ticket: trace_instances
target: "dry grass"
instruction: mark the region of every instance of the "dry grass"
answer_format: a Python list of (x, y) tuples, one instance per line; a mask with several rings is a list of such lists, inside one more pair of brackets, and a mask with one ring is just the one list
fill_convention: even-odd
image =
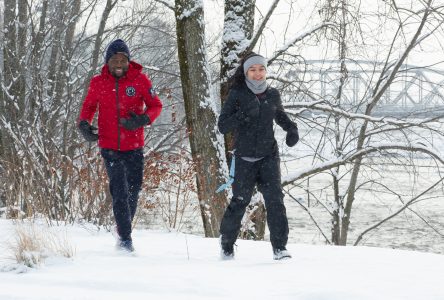
[(66, 233), (62, 235), (60, 234), (56, 234), (47, 227), (38, 227), (32, 224), (28, 225), (22, 224), (18, 224), (15, 228), (14, 240), (9, 245), (9, 249), (16, 262), (27, 266), (33, 268), (37, 267), (43, 263), (48, 257), (64, 257), (69, 258), (73, 256), (75, 252), (67, 237)]

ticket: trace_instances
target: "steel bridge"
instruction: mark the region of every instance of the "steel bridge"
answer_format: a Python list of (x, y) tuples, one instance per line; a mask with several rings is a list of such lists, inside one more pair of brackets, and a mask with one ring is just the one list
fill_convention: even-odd
[[(340, 83), (340, 60), (306, 60), (304, 70), (289, 71), (287, 77), (300, 83), (299, 89), (307, 92), (299, 94), (297, 101), (310, 101), (323, 99), (336, 106), (340, 106), (345, 109), (356, 112), (362, 112), (371, 97), (375, 83), (380, 78), (384, 64), (372, 61), (358, 60), (346, 60), (347, 78), (343, 86), (342, 95), (338, 101), (337, 96)], [(397, 117), (408, 116), (421, 117), (444, 114), (444, 70), (440, 70), (430, 67), (421, 67), (405, 64), (400, 68), (393, 82), (384, 94), (373, 112), (374, 115), (396, 116)]]

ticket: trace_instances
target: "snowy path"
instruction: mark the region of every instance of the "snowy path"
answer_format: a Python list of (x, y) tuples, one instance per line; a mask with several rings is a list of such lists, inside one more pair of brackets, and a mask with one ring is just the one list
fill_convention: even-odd
[[(94, 233), (78, 227), (67, 227), (71, 241), (77, 251), (73, 259), (50, 258), (41, 268), (18, 274), (14, 271), (0, 272), (0, 300), (41, 299), (95, 299), (181, 299), (253, 299), (348, 300), (365, 299), (444, 300), (443, 274), (444, 266), (444, 255), (364, 247), (337, 247), (290, 244), (288, 248), (293, 255), (293, 259), (284, 261), (272, 261), (271, 245), (267, 242), (239, 241), (235, 261), (219, 261), (218, 241), (189, 235), (137, 230), (134, 235), (134, 243), (138, 253), (134, 257), (114, 251), (114, 241), (110, 233), (104, 232)], [(6, 236), (11, 236), (11, 224), (5, 220), (0, 220), (0, 245), (4, 245)], [(1, 259), (0, 268), (7, 266), (8, 261)]]

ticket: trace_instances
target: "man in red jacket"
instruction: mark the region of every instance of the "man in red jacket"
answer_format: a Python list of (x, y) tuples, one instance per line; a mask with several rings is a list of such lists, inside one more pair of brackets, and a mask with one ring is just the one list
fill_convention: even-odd
[[(159, 115), (162, 109), (162, 104), (153, 89), (152, 84), (147, 75), (142, 73), (142, 65), (130, 60), (130, 51), (124, 41), (117, 39), (108, 46), (105, 59), (106, 64), (102, 68), (101, 74), (93, 77), (90, 83), (87, 95), (83, 103), (80, 114), (78, 127), (84, 138), (90, 142), (98, 141), (109, 179), (109, 186), (113, 201), (113, 211), (116, 221), (119, 238), (118, 247), (129, 252), (134, 251), (131, 235), (132, 229), (131, 225), (137, 208), (138, 196), (142, 186), (143, 171), (144, 126), (151, 124)], [(96, 128), (91, 125), (92, 120), (98, 109), (98, 133), (95, 133)]]

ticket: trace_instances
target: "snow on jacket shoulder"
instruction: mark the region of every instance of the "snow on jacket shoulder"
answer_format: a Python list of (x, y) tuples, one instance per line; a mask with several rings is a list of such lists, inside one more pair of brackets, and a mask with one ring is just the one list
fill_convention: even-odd
[(110, 149), (122, 151), (130, 151), (144, 146), (144, 128), (142, 127), (135, 130), (128, 130), (119, 124), (120, 119), (130, 117), (130, 111), (139, 115), (144, 113), (149, 116), (151, 123), (159, 116), (162, 109), (162, 103), (152, 88), (152, 84), (147, 75), (143, 74), (141, 65), (131, 61), (126, 75), (121, 78), (117, 79), (110, 73), (107, 65), (104, 65), (100, 74), (92, 78), (89, 87), (88, 92), (81, 109), (79, 120), (87, 120), (90, 124), (97, 110), (98, 110), (98, 123), (99, 145), (100, 148)]

